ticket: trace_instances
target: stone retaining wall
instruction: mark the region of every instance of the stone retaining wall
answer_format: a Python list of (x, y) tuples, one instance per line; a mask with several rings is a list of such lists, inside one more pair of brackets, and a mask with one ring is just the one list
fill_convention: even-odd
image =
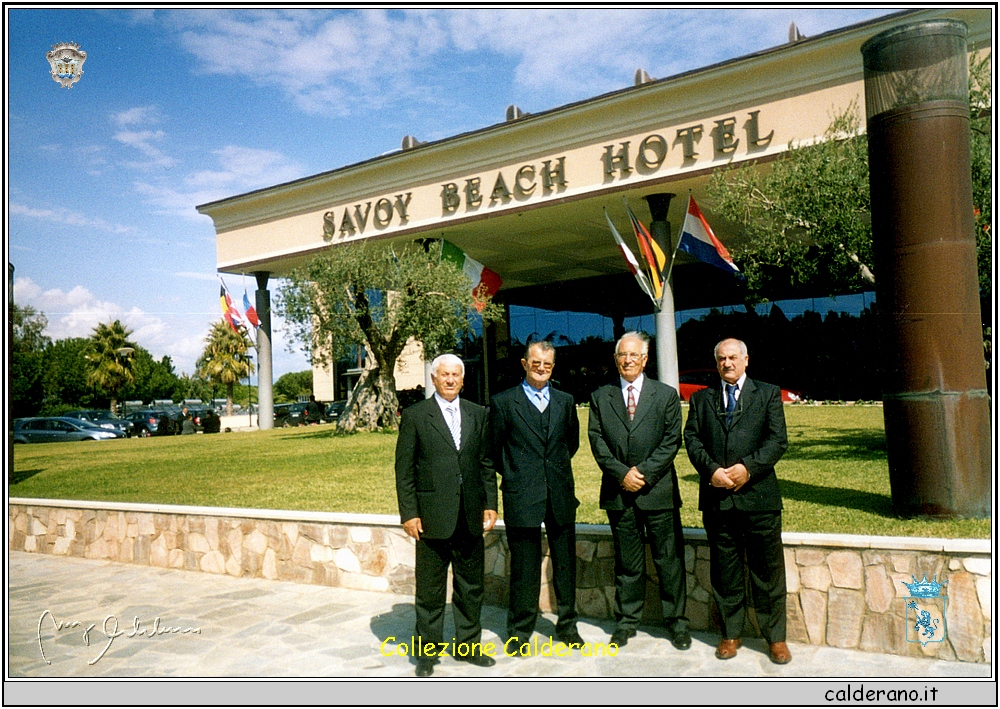
[[(28, 499), (9, 499), (9, 549), (214, 573), (405, 594), (414, 593), (414, 545), (394, 516), (339, 514)], [(992, 622), (991, 546), (989, 540), (955, 540), (786, 533), (783, 538), (788, 590), (788, 639), (793, 642), (903, 655), (985, 663), (991, 662)], [(577, 608), (582, 615), (603, 619), (612, 618), (614, 562), (610, 530), (606, 525), (577, 525)], [(946, 584), (945, 641), (922, 644), (906, 640), (914, 621), (907, 621), (906, 597), (911, 594), (902, 582), (925, 577)], [(686, 529), (685, 563), (688, 574), (688, 614), (694, 630), (719, 630), (709, 579), (709, 551), (703, 529)], [(507, 603), (509, 564), (503, 523), (486, 536), (486, 603), (503, 606)], [(650, 574), (644, 622), (656, 623), (660, 613), (653, 566), (647, 559)], [(545, 555), (540, 605), (546, 612), (554, 608), (550, 562)]]

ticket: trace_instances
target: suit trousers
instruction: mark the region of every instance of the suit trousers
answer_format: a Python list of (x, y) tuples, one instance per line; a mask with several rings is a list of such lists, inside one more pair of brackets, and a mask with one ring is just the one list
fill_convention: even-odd
[(768, 642), (786, 641), (786, 582), (783, 549), (781, 538), (781, 511), (748, 512), (735, 509), (721, 511), (704, 511), (703, 521), (710, 547), (710, 574), (714, 597), (722, 619), (724, 639), (741, 639), (746, 612), (746, 573), (748, 569), (754, 609), (761, 636)]
[(615, 556), (615, 595), (614, 612), (618, 629), (634, 629), (640, 623), (646, 592), (645, 547), (644, 538), (648, 535), (652, 559), (659, 581), (660, 598), (664, 625), (671, 633), (688, 629), (688, 620), (685, 615), (686, 599), (686, 575), (684, 563), (684, 542), (679, 509), (642, 510), (630, 505), (621, 511), (607, 510), (612, 533)]
[(450, 563), (453, 573), (452, 601), (456, 642), (479, 642), (481, 638), (481, 626), (480, 615), (484, 590), (484, 545), (482, 530), (469, 530), (465, 518), (464, 505), (460, 508), (456, 529), (449, 539), (429, 539), (423, 536), (416, 542), (415, 559), (415, 597), (416, 635), (424, 642), (442, 642), (448, 568)]
[[(518, 638), (525, 643), (534, 631), (539, 611), (542, 565), (541, 527), (508, 527), (506, 531), (511, 563), (510, 580), (510, 594), (507, 618), (507, 636)], [(549, 500), (545, 518), (545, 527), (553, 571), (553, 583), (556, 599), (558, 619), (556, 629), (556, 634), (576, 630), (577, 616), (575, 602), (576, 570), (576, 547), (575, 524), (559, 525), (555, 521)]]

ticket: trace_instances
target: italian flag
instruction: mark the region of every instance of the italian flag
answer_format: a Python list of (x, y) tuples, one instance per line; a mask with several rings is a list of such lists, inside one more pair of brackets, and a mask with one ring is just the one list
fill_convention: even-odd
[(472, 284), (472, 292), (477, 304), (477, 309), (482, 310), (483, 302), (497, 293), (502, 284), (502, 280), (498, 274), (470, 257), (458, 247), (449, 241), (442, 240), (442, 248), (441, 259), (451, 263), (464, 272)]

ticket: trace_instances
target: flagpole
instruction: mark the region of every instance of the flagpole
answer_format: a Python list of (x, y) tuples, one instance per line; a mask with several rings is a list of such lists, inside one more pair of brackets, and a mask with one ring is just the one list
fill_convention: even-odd
[(691, 199), (691, 190), (689, 190), (689, 198), (685, 210), (684, 217), (681, 224), (681, 229), (678, 235), (678, 238), (671, 256), (670, 262), (666, 276), (664, 278), (664, 283), (667, 283), (672, 273), (672, 269), (674, 264), (685, 225), (690, 207)]
[[(675, 310), (672, 286), (668, 271), (662, 282), (662, 291), (659, 306), (655, 318), (657, 367), (657, 376), (659, 381), (672, 387), (679, 392), (679, 376)], [(669, 224), (666, 219), (670, 200), (674, 195), (667, 193), (655, 195), (647, 195), (646, 199), (649, 203), (652, 220), (649, 225), (649, 235), (656, 242), (669, 244), (671, 239)]]

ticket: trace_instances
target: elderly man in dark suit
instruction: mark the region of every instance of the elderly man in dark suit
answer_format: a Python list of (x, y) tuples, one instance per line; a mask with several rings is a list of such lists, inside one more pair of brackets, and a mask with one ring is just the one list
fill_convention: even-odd
[[(468, 649), (454, 653), (454, 659), (485, 668), (495, 664), (494, 658), (482, 651), (480, 615), (484, 584), (484, 532), (493, 528), (497, 518), (496, 476), (488, 456), (488, 410), (458, 397), (464, 382), (464, 363), (455, 355), (441, 355), (430, 364), (435, 395), (404, 410), (396, 448), (395, 471), (400, 518), (407, 534), (415, 539), (415, 584), (416, 642), (413, 649), (442, 644), (448, 566), (453, 566), (453, 613), (455, 624), (455, 647)], [(438, 657), (417, 652), (417, 677), (431, 676)]]
[(653, 562), (658, 576), (664, 625), (674, 646), (684, 651), (692, 645), (686, 615), (686, 577), (684, 563), (684, 544), (679, 511), (681, 504), (673, 462), (681, 443), (682, 417), (678, 394), (673, 388), (644, 376), (643, 371), (647, 362), (649, 338), (644, 333), (629, 332), (616, 343), (615, 360), (620, 376), (619, 383), (599, 388), (591, 397), (588, 433), (593, 454), (603, 473), (599, 506), (607, 511), (613, 538), (615, 557), (615, 629), (610, 640), (621, 648), (635, 634), (642, 612), (646, 587), (644, 537), (648, 538)]
[(699, 391), (692, 395), (685, 435), (688, 456), (700, 476), (699, 502), (710, 547), (710, 571), (714, 597), (722, 618), (723, 637), (715, 652), (718, 659), (734, 658), (741, 643), (745, 611), (745, 575), (748, 567), (758, 627), (769, 646), (770, 660), (783, 665), (792, 659), (786, 643), (786, 584), (781, 533), (781, 498), (774, 467), (788, 446), (780, 388), (747, 378), (748, 352), (744, 342), (729, 338), (715, 345), (714, 356), (721, 379), (720, 386)]
[(524, 656), (519, 651), (530, 639), (538, 617), (542, 567), (541, 525), (544, 521), (553, 570), (553, 583), (557, 605), (556, 639), (571, 646), (585, 643), (578, 633), (575, 600), (576, 564), (575, 513), (578, 503), (570, 460), (579, 447), (579, 425), (573, 396), (552, 387), (549, 382), (554, 368), (555, 349), (549, 341), (529, 343), (521, 360), (526, 376), (522, 383), (493, 397), (491, 407), (491, 433), (494, 461), (502, 479), (505, 524), (511, 564), (505, 654)]

